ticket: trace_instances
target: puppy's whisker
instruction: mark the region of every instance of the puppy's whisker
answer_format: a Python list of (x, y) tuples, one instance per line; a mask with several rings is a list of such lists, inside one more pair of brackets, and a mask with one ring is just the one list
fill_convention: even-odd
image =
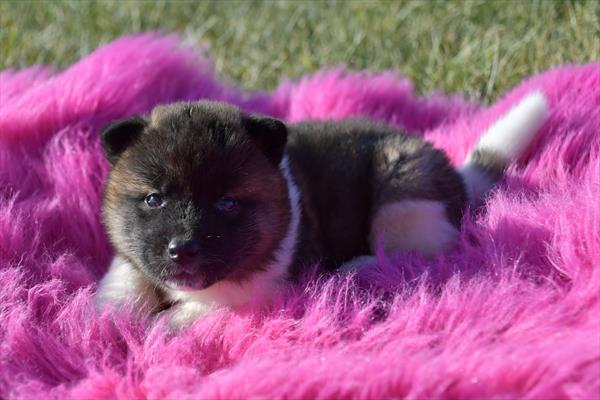
[(209, 262), (216, 261), (226, 266), (230, 265), (224, 260), (218, 257), (214, 256), (210, 256), (205, 259)]

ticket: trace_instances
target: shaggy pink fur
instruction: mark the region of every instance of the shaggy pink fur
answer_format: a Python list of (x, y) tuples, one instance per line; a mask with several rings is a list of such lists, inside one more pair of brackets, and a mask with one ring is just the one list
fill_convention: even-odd
[[(346, 73), (340, 69), (310, 75), (297, 83), (286, 82), (271, 94), (247, 94), (218, 82), (203, 55), (177, 45), (177, 38), (145, 35), (123, 38), (100, 49), (63, 72), (42, 68), (0, 73), (0, 398), (151, 398), (392, 398), (599, 398), (600, 385), (600, 64), (560, 67), (525, 81), (489, 108), (441, 95), (416, 97), (408, 81), (394, 73)], [(453, 251), (429, 262), (411, 253), (379, 258), (378, 264), (354, 277), (315, 278), (307, 275), (304, 284), (293, 288), (276, 306), (262, 314), (235, 314), (224, 310), (200, 319), (192, 328), (177, 335), (167, 334), (162, 320), (151, 324), (128, 313), (96, 315), (91, 300), (96, 285), (112, 255), (99, 218), (101, 190), (107, 167), (98, 144), (98, 129), (112, 119), (150, 110), (154, 105), (181, 99), (218, 99), (234, 102), (249, 111), (267, 113), (290, 121), (363, 115), (400, 125), (436, 143), (458, 164), (483, 130), (527, 93), (540, 88), (550, 100), (550, 118), (528, 154), (509, 169), (506, 179), (489, 198), (486, 213), (465, 217), (460, 245)]]

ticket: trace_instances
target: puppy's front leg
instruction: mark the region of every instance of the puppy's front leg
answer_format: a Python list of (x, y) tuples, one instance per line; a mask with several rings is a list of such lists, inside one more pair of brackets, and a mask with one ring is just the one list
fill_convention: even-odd
[(119, 256), (115, 256), (111, 264), (107, 273), (100, 282), (94, 299), (96, 308), (102, 310), (108, 307), (113, 307), (120, 308), (132, 302), (134, 310), (145, 316), (150, 314), (160, 306), (160, 298), (158, 290), (138, 269)]
[(194, 301), (183, 301), (173, 305), (167, 312), (169, 313), (169, 327), (175, 330), (179, 330), (189, 326), (200, 316), (208, 313), (213, 310), (213, 308), (200, 302)]
[(342, 265), (338, 270), (338, 272), (343, 273), (347, 273), (356, 272), (362, 269), (377, 264), (377, 257), (369, 255), (364, 255), (362, 256), (358, 256), (342, 264)]

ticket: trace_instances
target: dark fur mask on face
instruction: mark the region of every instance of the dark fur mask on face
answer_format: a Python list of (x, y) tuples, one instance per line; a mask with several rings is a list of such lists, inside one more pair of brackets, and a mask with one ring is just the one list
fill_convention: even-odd
[(225, 104), (201, 103), (180, 103), (154, 108), (149, 120), (135, 116), (109, 125), (102, 133), (102, 146), (112, 167), (105, 190), (103, 210), (104, 221), (116, 251), (160, 285), (177, 288), (203, 289), (220, 280), (242, 281), (268, 262), (285, 234), (290, 218), (289, 201), (285, 179), (278, 167), (283, 156), (287, 133), (285, 124), (271, 118), (245, 115), (236, 108)]

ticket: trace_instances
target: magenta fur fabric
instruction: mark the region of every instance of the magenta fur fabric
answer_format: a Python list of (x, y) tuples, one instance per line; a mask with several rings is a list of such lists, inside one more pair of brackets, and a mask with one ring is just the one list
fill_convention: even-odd
[[(439, 94), (417, 97), (408, 81), (395, 73), (350, 73), (338, 68), (282, 84), (273, 93), (246, 93), (217, 81), (204, 54), (178, 45), (177, 38), (142, 35), (124, 38), (103, 47), (63, 72), (42, 68), (0, 72), (0, 399), (58, 399), (343, 398), (596, 399), (600, 396), (600, 64), (563, 66), (527, 79), (490, 107)], [(413, 254), (378, 255), (378, 263), (357, 275), (325, 278), (307, 274), (303, 284), (292, 287), (273, 307), (261, 313), (239, 314), (224, 310), (200, 319), (189, 329), (176, 335), (165, 330), (165, 320), (143, 321), (128, 311), (98, 315), (92, 305), (92, 295), (113, 254), (99, 219), (101, 193), (108, 166), (101, 154), (98, 138), (100, 128), (112, 119), (149, 111), (154, 105), (184, 99), (219, 99), (240, 105), (245, 110), (273, 115), (288, 121), (365, 116), (401, 126), (436, 143), (458, 165), (481, 132), (527, 93), (541, 89), (549, 99), (550, 117), (527, 154), (508, 169), (506, 178), (490, 196), (484, 213), (465, 216), (459, 247), (432, 261)]]

